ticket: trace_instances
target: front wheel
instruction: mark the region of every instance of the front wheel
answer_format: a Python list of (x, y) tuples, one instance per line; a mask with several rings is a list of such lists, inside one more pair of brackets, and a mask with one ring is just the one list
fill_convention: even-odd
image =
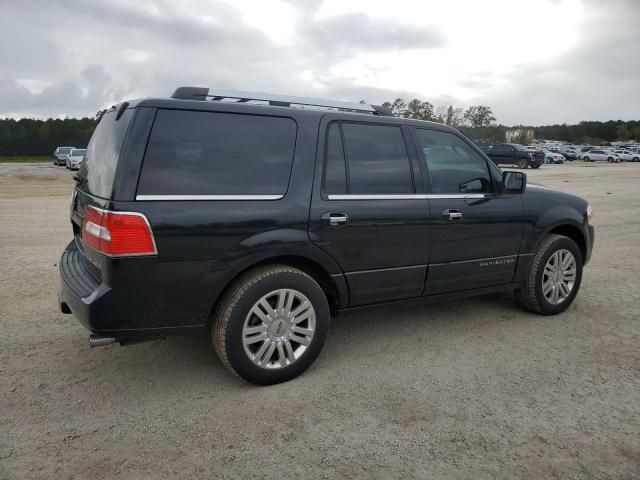
[(589, 157), (583, 157), (584, 162), (588, 162), (590, 161)]
[(540, 167), (540, 164), (533, 164), (532, 163), (531, 168), (536, 169)]
[(250, 382), (259, 385), (275, 384), (293, 379), (305, 371), (319, 355), (329, 330), (330, 316), (327, 298), (318, 283), (306, 273), (287, 265), (270, 265), (253, 270), (245, 274), (233, 284), (216, 309), (212, 333), (213, 344), (219, 358), (229, 370)]
[(560, 313), (567, 309), (575, 298), (580, 286), (582, 274), (583, 260), (581, 252), (576, 243), (568, 237), (552, 234), (543, 241), (533, 259), (528, 276), (523, 287), (515, 291), (516, 302), (528, 310), (545, 315), (552, 315)]

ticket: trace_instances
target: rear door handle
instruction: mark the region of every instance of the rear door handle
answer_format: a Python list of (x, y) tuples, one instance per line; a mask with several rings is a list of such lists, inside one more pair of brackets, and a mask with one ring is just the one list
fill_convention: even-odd
[(331, 226), (337, 226), (345, 224), (349, 221), (348, 215), (344, 213), (329, 212), (324, 214), (323, 214), (321, 218), (324, 223), (328, 223)]
[(456, 209), (447, 209), (443, 210), (442, 215), (446, 219), (447, 218), (451, 221), (456, 221), (461, 220), (463, 219), (463, 215), (461, 211)]

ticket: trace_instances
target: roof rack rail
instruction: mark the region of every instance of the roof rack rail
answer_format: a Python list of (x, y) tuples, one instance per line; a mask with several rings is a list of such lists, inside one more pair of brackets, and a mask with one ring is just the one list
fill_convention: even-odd
[(198, 100), (203, 101), (209, 99), (217, 101), (221, 101), (226, 99), (233, 100), (237, 103), (244, 103), (254, 101), (267, 102), (272, 106), (290, 107), (294, 105), (336, 109), (376, 115), (393, 115), (389, 111), (378, 106), (361, 103), (293, 96), (231, 90), (215, 89), (211, 89), (204, 87), (178, 87), (170, 97), (175, 99)]

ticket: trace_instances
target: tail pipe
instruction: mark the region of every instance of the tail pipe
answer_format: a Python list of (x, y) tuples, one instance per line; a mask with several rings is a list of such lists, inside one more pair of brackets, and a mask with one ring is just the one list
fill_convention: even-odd
[(114, 343), (117, 341), (116, 338), (108, 337), (104, 337), (96, 335), (90, 335), (89, 340), (90, 347), (97, 347), (109, 345)]

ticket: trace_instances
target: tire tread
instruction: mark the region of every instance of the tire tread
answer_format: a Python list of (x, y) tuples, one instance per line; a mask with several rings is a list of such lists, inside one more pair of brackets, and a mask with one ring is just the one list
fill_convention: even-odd
[(214, 321), (212, 327), (212, 338), (215, 351), (218, 357), (225, 367), (237, 377), (242, 378), (232, 366), (230, 362), (226, 346), (226, 334), (229, 322), (233, 311), (236, 305), (251, 287), (257, 283), (274, 275), (283, 273), (287, 273), (299, 275), (312, 282), (321, 289), (317, 282), (310, 276), (303, 271), (287, 265), (279, 265), (275, 264), (258, 267), (243, 274), (237, 279), (223, 295), (223, 297), (214, 310)]
[(536, 292), (536, 279), (539, 269), (545, 267), (541, 265), (542, 259), (550, 246), (557, 241), (568, 237), (555, 234), (551, 234), (543, 240), (538, 249), (531, 264), (527, 278), (526, 278), (524, 287), (516, 290), (515, 295), (516, 303), (521, 306), (533, 312), (541, 314), (547, 314), (538, 300)]

